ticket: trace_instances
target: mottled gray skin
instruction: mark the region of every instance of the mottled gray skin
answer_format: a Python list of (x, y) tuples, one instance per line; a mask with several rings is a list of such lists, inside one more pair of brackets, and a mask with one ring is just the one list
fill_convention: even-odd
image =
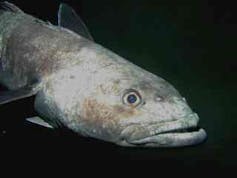
[(1, 68), (0, 81), (10, 89), (17, 89), (24, 86), (30, 85), (36, 81), (34, 80), (39, 80), (53, 73), (61, 68), (65, 68), (67, 65), (71, 65), (75, 63), (79, 63), (79, 61), (72, 57), (73, 53), (77, 53), (81, 48), (89, 43), (88, 40), (80, 38), (79, 36), (65, 29), (50, 25), (38, 19), (23, 13), (15, 13), (6, 11), (2, 14), (0, 20), (0, 36), (1, 46), (0, 50), (1, 54)]
[[(190, 108), (175, 88), (163, 79), (150, 73), (131, 63), (99, 45), (67, 29), (49, 24), (24, 13), (19, 10), (14, 12), (6, 11), (0, 11), (0, 82), (10, 90), (17, 90), (29, 86), (33, 86), (32, 93), (36, 94), (35, 108), (41, 118), (45, 120), (54, 127), (64, 126), (82, 135), (96, 138), (115, 143), (124, 146), (140, 146), (163, 147), (183, 146), (197, 144), (205, 140), (206, 134), (202, 128), (189, 132), (185, 129), (197, 127), (199, 118)], [(137, 91), (141, 97), (139, 105), (135, 105), (124, 103), (123, 98), (126, 93), (132, 89)]]

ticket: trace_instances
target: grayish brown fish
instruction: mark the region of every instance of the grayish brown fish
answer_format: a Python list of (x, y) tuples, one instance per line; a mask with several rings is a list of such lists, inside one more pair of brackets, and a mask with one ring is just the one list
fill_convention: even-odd
[(28, 121), (48, 127), (54, 128), (63, 126), (81, 135), (96, 138), (125, 146), (171, 147), (197, 144), (205, 140), (206, 132), (197, 126), (199, 119), (198, 115), (192, 111), (185, 100), (173, 86), (163, 79), (135, 65), (94, 42), (85, 25), (71, 8), (64, 4), (60, 4), (59, 15), (59, 25), (55, 26), (26, 14), (17, 7), (4, 1), (0, 15), (0, 83), (10, 90), (0, 94), (0, 104), (11, 102), (15, 100), (35, 95), (35, 109), (39, 116), (29, 118)]

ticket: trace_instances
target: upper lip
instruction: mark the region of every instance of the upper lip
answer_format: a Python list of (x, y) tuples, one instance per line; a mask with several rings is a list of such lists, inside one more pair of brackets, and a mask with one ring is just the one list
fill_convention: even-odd
[(150, 132), (150, 136), (167, 133), (182, 132), (188, 132), (197, 129), (197, 126), (199, 119), (198, 115), (196, 113), (193, 113), (189, 114), (184, 117), (178, 119), (174, 121), (165, 122), (148, 125), (147, 128)]
[(167, 131), (160, 132), (154, 135), (166, 134), (169, 133), (181, 133), (190, 132), (194, 132), (200, 130), (200, 128), (198, 125), (197, 127), (183, 128), (179, 128), (171, 130), (167, 130)]

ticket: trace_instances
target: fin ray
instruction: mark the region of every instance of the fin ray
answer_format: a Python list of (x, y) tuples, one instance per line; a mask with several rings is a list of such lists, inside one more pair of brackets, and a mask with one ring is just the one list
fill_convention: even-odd
[(59, 8), (58, 15), (58, 25), (62, 27), (66, 28), (73, 31), (86, 38), (92, 41), (94, 41), (90, 33), (85, 24), (73, 9), (69, 6), (63, 3), (61, 3)]
[(53, 127), (48, 123), (44, 121), (44, 120), (37, 116), (29, 118), (26, 119), (27, 121), (32, 123), (35, 124), (45, 127), (53, 129)]

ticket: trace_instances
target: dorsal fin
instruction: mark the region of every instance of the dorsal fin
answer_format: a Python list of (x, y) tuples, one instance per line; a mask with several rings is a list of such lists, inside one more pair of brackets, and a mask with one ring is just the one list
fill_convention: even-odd
[(81, 19), (73, 9), (69, 6), (63, 3), (61, 3), (59, 7), (58, 16), (58, 25), (62, 27), (66, 28), (73, 31), (86, 38), (90, 40), (94, 41), (91, 35), (83, 21)]
[(0, 2), (0, 5), (1, 9), (8, 11), (9, 11), (16, 13), (20, 13), (18, 12), (23, 13), (23, 11), (19, 8), (13, 4), (6, 1), (3, 2)]

